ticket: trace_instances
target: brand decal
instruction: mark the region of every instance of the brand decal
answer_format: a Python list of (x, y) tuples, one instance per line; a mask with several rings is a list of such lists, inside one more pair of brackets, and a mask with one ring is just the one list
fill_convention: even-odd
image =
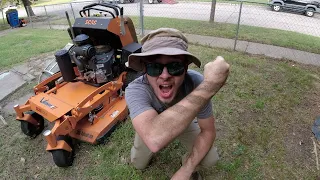
[(85, 20), (85, 24), (90, 25), (96, 25), (97, 21), (98, 20)]
[(51, 109), (55, 109), (57, 107), (53, 105), (48, 102), (49, 99), (45, 100), (45, 98), (42, 98), (40, 101), (41, 103), (47, 106)]
[(92, 139), (93, 137), (93, 135), (82, 131), (81, 130), (77, 130), (76, 134), (81, 136), (85, 136), (84, 137)]

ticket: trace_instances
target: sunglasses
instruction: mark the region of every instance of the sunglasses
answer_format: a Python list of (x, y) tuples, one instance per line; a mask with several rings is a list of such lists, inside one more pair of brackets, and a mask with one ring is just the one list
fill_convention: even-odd
[(154, 63), (150, 63), (146, 64), (146, 73), (150, 76), (154, 77), (159, 76), (162, 74), (164, 66), (165, 67), (166, 67), (169, 74), (173, 76), (178, 76), (182, 75), (185, 71), (185, 64), (180, 62), (173, 62), (166, 64)]

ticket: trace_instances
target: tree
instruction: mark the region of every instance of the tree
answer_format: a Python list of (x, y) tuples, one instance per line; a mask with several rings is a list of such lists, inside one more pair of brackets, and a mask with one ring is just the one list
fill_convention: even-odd
[[(28, 16), (35, 16), (35, 15), (31, 7), (32, 2), (31, 4), (30, 0), (21, 0), (23, 5), (24, 6)], [(2, 6), (8, 3), (13, 4), (15, 2), (17, 5), (20, 4), (19, 0), (0, 0), (0, 2), (1, 6)]]
[(211, 10), (210, 17), (210, 18), (209, 22), (213, 23), (214, 21), (215, 14), (216, 4), (216, 0), (212, 0)]
[(28, 0), (21, 0), (24, 6), (27, 13), (28, 17), (31, 16), (35, 16), (35, 15), (31, 7), (31, 2)]

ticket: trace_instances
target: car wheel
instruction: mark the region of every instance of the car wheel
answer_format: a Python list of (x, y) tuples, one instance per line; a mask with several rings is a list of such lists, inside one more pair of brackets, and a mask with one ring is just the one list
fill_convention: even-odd
[(272, 4), (272, 10), (278, 12), (282, 9), (281, 4), (277, 3), (276, 2), (273, 6)]
[(314, 11), (316, 11), (312, 8), (308, 8), (306, 12), (305, 11), (305, 15), (309, 17), (313, 17), (314, 15)]
[(149, 5), (150, 4), (153, 4), (153, 0), (148, 0)]
[(120, 0), (119, 2), (122, 4), (126, 3), (125, 2), (125, 0)]
[(162, 0), (157, 0), (159, 4), (160, 2), (161, 4)]
[(134, 3), (134, 0), (129, 0), (130, 3)]

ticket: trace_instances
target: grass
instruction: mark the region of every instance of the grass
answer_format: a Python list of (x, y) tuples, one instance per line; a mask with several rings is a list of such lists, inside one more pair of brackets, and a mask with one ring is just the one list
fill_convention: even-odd
[[(314, 156), (311, 152), (313, 148), (311, 138), (311, 126), (315, 118), (319, 113), (319, 108), (315, 105), (320, 102), (319, 67), (307, 66), (288, 61), (273, 60), (262, 56), (253, 56), (243, 53), (195, 45), (191, 45), (189, 50), (202, 60), (202, 68), (189, 67), (203, 73), (203, 65), (218, 55), (223, 56), (231, 66), (231, 71), (227, 83), (217, 95), (213, 97), (214, 113), (216, 118), (217, 136), (216, 143), (221, 159), (215, 167), (201, 171), (203, 175), (209, 180), (222, 179), (316, 179), (319, 173), (316, 169)], [(76, 158), (73, 166), (65, 169), (55, 167), (50, 153), (45, 152), (46, 143), (43, 136), (39, 136), (35, 139), (26, 138), (21, 132), (19, 122), (14, 120), (16, 115), (6, 113), (0, 108), (1, 113), (7, 121), (8, 126), (4, 126), (0, 121), (0, 160), (2, 164), (0, 168), (0, 176), (6, 179), (132, 179), (168, 179), (179, 168), (180, 158), (186, 151), (177, 140), (155, 155), (150, 167), (142, 171), (134, 169), (130, 162), (130, 149), (133, 142), (134, 132), (130, 119), (117, 128), (106, 144), (94, 146), (82, 142), (76, 146)], [(13, 57), (18, 58), (19, 54), (28, 53), (21, 50), (30, 47), (28, 56), (34, 56), (43, 51), (48, 52), (64, 46), (67, 38), (64, 31), (47, 31), (31, 29), (27, 31), (18, 31), (24, 34), (12, 33), (0, 38), (9, 43), (9, 39), (18, 36), (21, 44), (8, 44), (21, 52), (12, 54)], [(0, 104), (3, 108), (5, 104), (15, 100), (32, 91), (33, 82), (17, 92)], [(49, 48), (48, 44), (55, 47), (40, 51), (41, 46)], [(29, 42), (25, 40), (25, 36), (29, 37)], [(19, 63), (24, 59), (18, 59)], [(298, 142), (303, 142), (302, 146)]]
[(71, 0), (37, 0), (39, 1), (34, 1), (32, 5), (33, 6), (37, 7), (38, 6), (43, 6), (56, 4), (60, 4), (69, 3), (73, 1)]
[(4, 19), (0, 19), (0, 31), (5, 30), (10, 28), (10, 26), (7, 22), (5, 18)]
[(0, 70), (8, 68), (15, 64), (23, 62), (36, 55), (39, 55), (45, 53), (54, 51), (63, 48), (69, 41), (68, 33), (66, 31), (56, 30), (47, 30), (24, 28), (20, 28), (22, 29), (17, 29), (9, 34), (1, 37), (0, 46), (1, 51), (0, 54), (1, 59), (0, 64)]
[[(253, 42), (272, 45), (289, 48), (320, 54), (320, 37), (317, 37), (294, 32), (287, 31), (274, 29), (270, 29), (252, 26), (240, 25), (238, 40)], [(144, 17), (144, 29), (149, 30), (156, 29), (162, 27), (169, 27), (179, 29), (185, 33), (226, 38), (235, 39), (236, 31), (236, 25), (232, 24), (224, 23), (210, 23), (205, 21), (189, 20), (169, 18), (153, 17)], [(67, 22), (64, 18), (63, 19), (51, 21), (51, 24), (67, 24)], [(131, 18), (136, 26), (134, 27), (139, 27), (140, 20), (139, 17), (133, 16)]]
[[(294, 32), (272, 29), (242, 25), (241, 25), (239, 30), (239, 34), (238, 39), (247, 41), (260, 43), (273, 45), (301, 50), (315, 53), (320, 54), (320, 37), (317, 37)], [(148, 17), (144, 17), (144, 28), (149, 30), (156, 29), (162, 27), (172, 27), (180, 30), (186, 33), (193, 34), (221, 37), (234, 39), (236, 32), (236, 25), (232, 24), (222, 23), (210, 23), (205, 21), (187, 20), (170, 18)], [(137, 25), (139, 22), (139, 17), (132, 17), (132, 19)]]

